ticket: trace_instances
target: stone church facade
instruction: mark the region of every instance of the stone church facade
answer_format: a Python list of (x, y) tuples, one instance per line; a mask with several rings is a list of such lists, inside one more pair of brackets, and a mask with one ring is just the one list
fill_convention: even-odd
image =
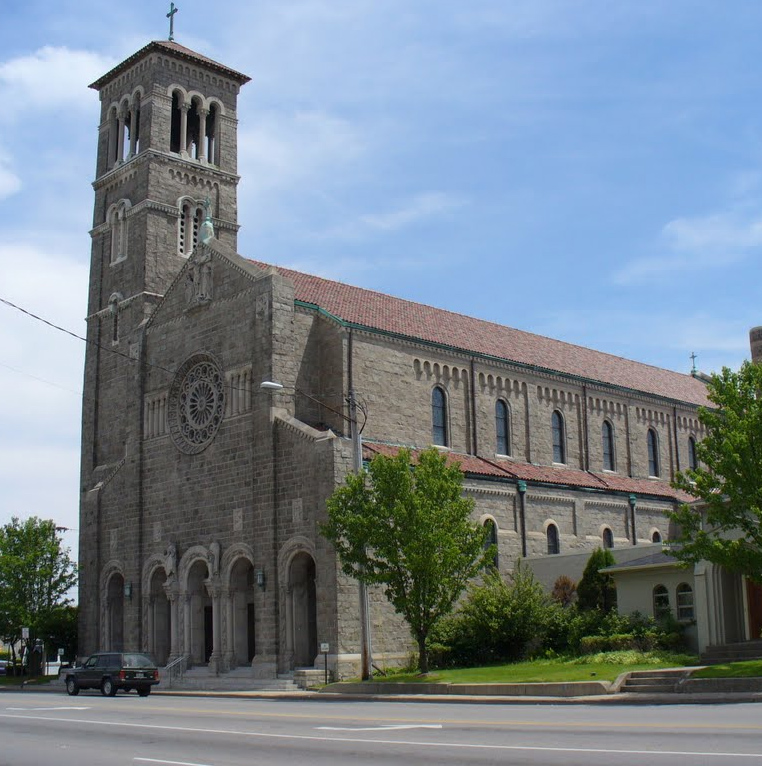
[[(101, 100), (90, 279), (82, 441), (80, 551), (80, 655), (108, 648), (148, 649), (163, 663), (179, 658), (221, 672), (245, 665), (258, 678), (314, 665), (320, 642), (330, 644), (329, 663), (340, 676), (357, 672), (360, 653), (359, 586), (342, 574), (331, 545), (318, 534), (326, 500), (353, 467), (347, 400), (351, 388), (364, 409), (363, 457), (435, 444), (461, 462), (467, 493), (475, 499), (475, 520), (488, 526), (498, 548), (498, 567), (508, 573), (517, 558), (656, 542), (669, 536), (665, 514), (680, 499), (668, 484), (675, 472), (695, 461), (694, 445), (701, 436), (696, 409), (707, 400), (702, 380), (317, 277), (245, 259), (237, 253), (237, 96), (248, 77), (170, 41), (150, 43), (93, 84)], [(377, 664), (401, 662), (411, 654), (410, 635), (379, 592), (369, 595), (373, 658)], [(261, 381), (276, 381), (283, 389), (262, 391)]]

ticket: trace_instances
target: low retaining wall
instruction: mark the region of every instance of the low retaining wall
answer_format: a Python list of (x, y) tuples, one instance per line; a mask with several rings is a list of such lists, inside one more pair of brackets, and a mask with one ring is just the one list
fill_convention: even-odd
[(602, 695), (610, 694), (611, 684), (605, 681), (583, 681), (579, 682), (545, 683), (493, 684), (408, 683), (378, 682), (332, 684), (322, 689), (324, 693), (387, 695), (445, 695), (567, 697)]

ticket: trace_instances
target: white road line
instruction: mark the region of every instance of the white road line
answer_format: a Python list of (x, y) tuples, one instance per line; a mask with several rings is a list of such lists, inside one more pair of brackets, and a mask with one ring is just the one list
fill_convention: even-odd
[(14, 711), (51, 711), (74, 710), (89, 710), (91, 707), (83, 706), (78, 707), (68, 706), (59, 706), (57, 707), (9, 707), (5, 710)]
[(590, 748), (550, 747), (537, 746), (476, 744), (453, 742), (431, 742), (411, 740), (390, 740), (348, 737), (322, 737), (310, 735), (298, 735), (218, 729), (208, 729), (151, 724), (81, 719), (0, 714), (0, 719), (38, 720), (42, 722), (57, 722), (86, 724), (90, 726), (117, 727), (226, 736), (239, 736), (247, 738), (265, 738), (286, 740), (360, 744), (373, 744), (439, 748), (524, 752), (547, 752), (619, 755), (674, 756), (680, 757), (695, 756), (727, 759), (734, 758), (754, 758), (762, 760), (762, 753), (747, 753), (688, 751), (641, 750)]
[(135, 757), (132, 761), (141, 762), (163, 764), (167, 764), (173, 766), (210, 766), (207, 764), (202, 764), (187, 762), (182, 762), (165, 760), (146, 758)]
[(442, 729), (442, 724), (411, 724), (409, 725), (386, 725), (371, 727), (336, 727), (326, 726), (314, 727), (318, 730), (341, 731), (384, 731), (410, 729)]

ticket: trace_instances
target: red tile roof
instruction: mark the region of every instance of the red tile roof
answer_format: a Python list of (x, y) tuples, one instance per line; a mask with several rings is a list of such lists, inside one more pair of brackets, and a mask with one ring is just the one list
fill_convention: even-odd
[[(512, 480), (523, 480), (529, 483), (593, 489), (640, 495), (647, 495), (680, 502), (689, 502), (694, 499), (685, 493), (672, 488), (668, 483), (649, 479), (638, 479), (611, 474), (601, 474), (572, 469), (544, 466), (498, 459), (490, 460), (476, 456), (447, 452), (448, 462), (458, 462), (464, 474)], [(370, 461), (377, 453), (394, 457), (402, 447), (392, 445), (369, 442), (363, 442), (363, 458)], [(411, 450), (412, 459), (414, 464), (420, 450)]]
[(200, 54), (173, 41), (165, 40), (158, 40), (149, 43), (141, 49), (130, 56), (93, 83), (88, 87), (98, 90), (119, 74), (124, 71), (153, 50), (162, 50), (189, 61), (201, 64), (213, 70), (242, 84), (250, 81), (249, 77)]
[[(279, 272), (293, 280), (296, 300), (316, 305), (345, 322), (403, 336), (456, 348), (465, 351), (553, 371), (697, 405), (707, 405), (706, 385), (697, 378), (490, 322), (277, 266)], [(254, 262), (258, 267), (267, 268), (268, 264)]]

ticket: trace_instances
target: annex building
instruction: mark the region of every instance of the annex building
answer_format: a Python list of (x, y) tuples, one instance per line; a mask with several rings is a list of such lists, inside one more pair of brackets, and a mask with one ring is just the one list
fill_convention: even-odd
[[(248, 77), (174, 42), (153, 41), (93, 83), (101, 99), (90, 276), (82, 442), (80, 550), (80, 654), (118, 648), (152, 650), (162, 664), (181, 657), (190, 665), (207, 664), (218, 673), (243, 666), (262, 679), (314, 664), (320, 642), (329, 643), (329, 664), (341, 675), (357, 672), (360, 648), (359, 586), (342, 574), (332, 547), (317, 533), (327, 498), (353, 467), (347, 401), (351, 389), (368, 414), (363, 431), (363, 457), (435, 444), (461, 461), (467, 493), (475, 499), (475, 521), (488, 526), (498, 548), (498, 567), (508, 573), (519, 556), (536, 557), (655, 543), (669, 537), (665, 512), (682, 499), (668, 485), (676, 471), (692, 465), (700, 432), (696, 409), (707, 401), (703, 380), (349, 285), (246, 259), (237, 252), (237, 96)], [(376, 664), (405, 660), (411, 652), (410, 635), (379, 592), (369, 594), (373, 654)], [(261, 381), (278, 382), (283, 389), (262, 391)]]

